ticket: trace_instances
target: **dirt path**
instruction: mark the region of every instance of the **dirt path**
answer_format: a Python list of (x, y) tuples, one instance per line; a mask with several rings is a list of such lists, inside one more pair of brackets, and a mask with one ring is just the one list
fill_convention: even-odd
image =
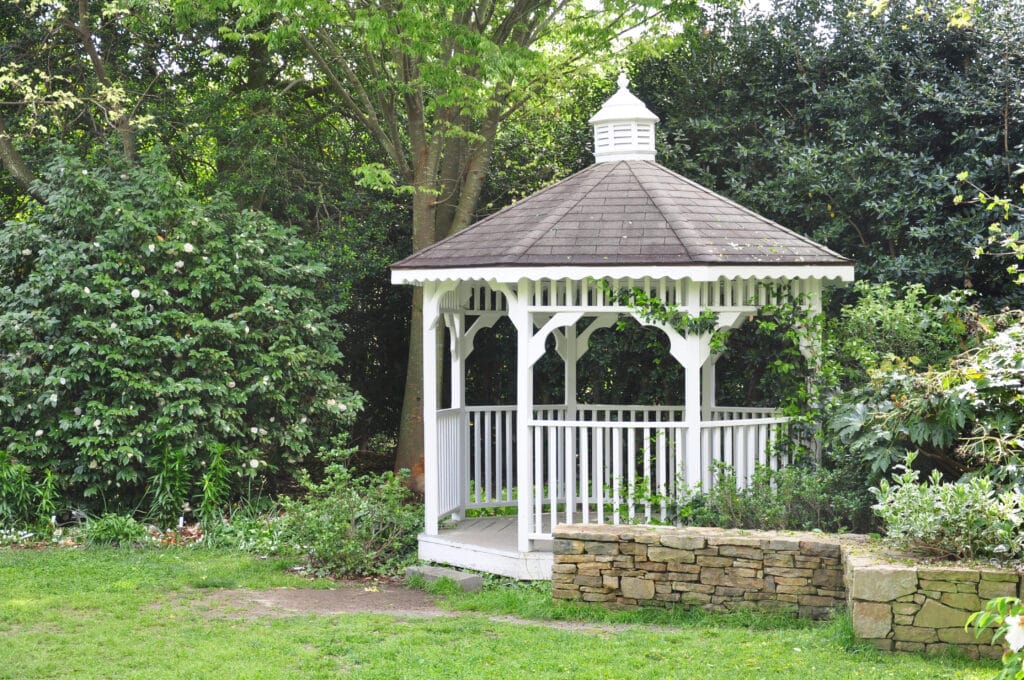
[[(224, 617), (245, 619), (267, 617), (284, 617), (309, 614), (326, 615), (367, 613), (389, 615), (399, 617), (456, 617), (462, 614), (441, 608), (437, 603), (438, 598), (423, 591), (405, 587), (401, 582), (340, 581), (332, 589), (311, 589), (283, 588), (268, 590), (231, 589), (213, 591), (190, 602), (208, 618)], [(632, 629), (635, 625), (604, 624), (564, 621), (527, 620), (511, 616), (489, 616), (489, 620), (501, 623), (542, 626), (561, 630), (603, 634)]]

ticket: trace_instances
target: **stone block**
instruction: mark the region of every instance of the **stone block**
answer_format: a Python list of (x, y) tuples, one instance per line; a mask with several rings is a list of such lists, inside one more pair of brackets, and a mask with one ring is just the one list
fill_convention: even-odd
[(667, 565), (663, 562), (658, 562), (649, 561), (645, 562), (637, 562), (636, 566), (638, 570), (650, 572), (663, 572), (667, 571)]
[(799, 539), (782, 538), (778, 537), (774, 537), (768, 539), (764, 546), (767, 550), (776, 551), (788, 551), (795, 552), (800, 550), (800, 543)]
[(445, 567), (414, 565), (407, 568), (405, 572), (406, 579), (412, 576), (419, 576), (429, 583), (445, 578), (451, 580), (465, 592), (476, 592), (482, 590), (483, 582), (481, 575), (467, 573)]
[(1017, 583), (1020, 579), (1018, 573), (1008, 570), (990, 570), (986, 569), (979, 572), (980, 580), (985, 581), (1010, 582)]
[(864, 600), (880, 602), (888, 602), (905, 595), (914, 593), (918, 586), (917, 574), (913, 568), (894, 565), (876, 565), (854, 570), (850, 592), (851, 597), (856, 600)]
[(863, 639), (886, 638), (892, 630), (892, 613), (891, 608), (888, 604), (876, 602), (862, 602), (858, 601), (853, 603), (852, 614), (853, 627), (856, 635)]
[(581, 598), (581, 594), (578, 590), (558, 589), (553, 589), (553, 597), (556, 599), (573, 600), (577, 600)]
[(941, 603), (958, 609), (967, 610), (972, 613), (982, 608), (982, 602), (977, 595), (966, 593), (945, 593), (940, 599)]
[(577, 574), (574, 578), (574, 583), (579, 586), (596, 587), (604, 588), (604, 578), (599, 574), (590, 575), (582, 574)]
[(673, 548), (657, 546), (650, 546), (647, 550), (648, 561), (657, 562), (696, 563), (696, 556), (692, 550), (684, 550)]
[(936, 630), (932, 628), (927, 628), (917, 627), (910, 625), (895, 625), (893, 631), (895, 640), (911, 642), (926, 643), (937, 642), (938, 638)]
[(840, 602), (833, 598), (825, 597), (814, 595), (801, 595), (798, 600), (798, 604), (802, 606), (819, 607), (834, 608), (839, 606)]
[(831, 569), (818, 569), (813, 572), (811, 583), (815, 586), (837, 590), (843, 588), (843, 580), (841, 571)]
[(617, 543), (601, 541), (584, 541), (584, 552), (589, 555), (595, 555), (610, 556), (619, 554)]
[(619, 577), (615, 576), (603, 575), (603, 586), (611, 590), (615, 590), (619, 588)]
[(962, 627), (946, 628), (937, 630), (938, 639), (942, 642), (960, 645), (983, 644), (990, 644), (992, 639), (993, 631), (990, 629), (983, 630), (980, 637), (975, 637), (975, 628), (965, 629)]
[(839, 559), (840, 555), (840, 545), (837, 543), (830, 543), (819, 541), (800, 541), (799, 546), (800, 552), (804, 555)]
[(608, 602), (615, 599), (613, 595), (600, 593), (587, 592), (582, 594), (580, 599), (587, 602)]
[(979, 597), (984, 600), (988, 600), (998, 597), (1013, 597), (1017, 596), (1017, 585), (1016, 581), (1002, 581), (990, 580), (983, 578), (978, 584), (977, 592)]
[(706, 548), (706, 539), (702, 536), (667, 534), (662, 536), (660, 541), (661, 545), (665, 547), (686, 550), (697, 550)]
[(709, 546), (716, 546), (723, 547), (727, 546), (734, 547), (741, 547), (761, 549), (762, 545), (766, 542), (763, 538), (756, 536), (746, 536), (729, 533), (722, 535), (708, 537), (707, 542)]
[(655, 598), (657, 601), (674, 603), (681, 601), (681, 594), (677, 592), (672, 592), (668, 593), (656, 593)]
[(920, 610), (920, 605), (912, 602), (900, 602), (892, 604), (892, 607), (894, 614), (905, 615), (914, 615)]
[(957, 585), (955, 582), (942, 580), (933, 580), (920, 578), (919, 581), (919, 587), (921, 590), (938, 592), (949, 592), (953, 593), (957, 592)]
[(764, 579), (736, 576), (729, 574), (726, 569), (710, 568), (704, 568), (701, 573), (701, 581), (710, 585), (732, 587), (760, 591), (764, 589)]
[(709, 603), (711, 600), (711, 595), (697, 592), (682, 592), (680, 595), (680, 602), (685, 604), (698, 605)]
[(958, 567), (943, 567), (941, 568), (919, 568), (918, 571), (919, 578), (923, 581), (950, 581), (954, 582), (967, 581), (977, 581), (981, 578), (978, 570)]
[(907, 642), (896, 640), (895, 643), (895, 650), (899, 652), (920, 653), (924, 652), (926, 648), (925, 643)]
[(889, 652), (893, 650), (894, 645), (894, 641), (890, 639), (872, 639), (867, 641), (881, 651)]
[(793, 555), (780, 553), (778, 554), (765, 554), (763, 561), (764, 567), (794, 567)]
[(655, 585), (653, 581), (647, 579), (627, 577), (620, 578), (620, 589), (623, 597), (632, 598), (639, 600), (648, 600), (653, 598), (655, 593)]
[(577, 564), (560, 564), (554, 564), (552, 568), (552, 574), (571, 574), (576, 573), (577, 569)]
[(672, 587), (674, 591), (681, 592), (693, 592), (707, 594), (715, 593), (715, 586), (701, 583), (673, 582)]
[(763, 551), (758, 547), (751, 547), (739, 545), (733, 545), (721, 545), (719, 548), (719, 555), (723, 557), (737, 557), (745, 559), (761, 561), (763, 558)]
[(694, 564), (684, 564), (672, 562), (667, 563), (667, 572), (691, 574), (699, 574), (702, 566)]
[(919, 627), (934, 628), (950, 628), (963, 626), (969, 614), (961, 610), (949, 607), (929, 598), (923, 605), (915, 617), (914, 625)]
[(784, 577), (803, 577), (808, 578), (812, 577), (814, 573), (812, 569), (773, 567), (769, 568), (765, 567), (765, 574)]
[(893, 618), (894, 626), (912, 626), (913, 622), (913, 615), (909, 615), (897, 614), (894, 613)]
[(703, 566), (714, 567), (727, 567), (732, 565), (733, 560), (727, 557), (709, 556), (702, 556), (698, 555), (696, 558), (696, 563)]
[(570, 555), (583, 554), (584, 550), (584, 545), (583, 541), (571, 539), (559, 538), (555, 538), (552, 542), (552, 550), (554, 554)]

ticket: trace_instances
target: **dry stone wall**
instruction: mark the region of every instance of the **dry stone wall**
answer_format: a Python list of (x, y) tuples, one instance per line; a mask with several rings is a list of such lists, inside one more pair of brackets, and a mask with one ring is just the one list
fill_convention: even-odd
[(1022, 574), (1006, 569), (899, 563), (884, 559), (863, 550), (853, 547), (844, 549), (845, 580), (855, 633), (884, 650), (923, 652), (940, 652), (954, 646), (970, 656), (1000, 657), (1001, 646), (991, 644), (991, 631), (985, 631), (979, 639), (973, 629), (965, 631), (964, 626), (970, 614), (982, 608), (987, 600), (1001, 596), (1024, 596)]
[(843, 607), (850, 611), (856, 635), (887, 651), (939, 652), (954, 647), (971, 656), (999, 657), (1001, 646), (991, 644), (990, 632), (977, 639), (973, 630), (964, 631), (965, 620), (989, 599), (1000, 596), (1024, 597), (1024, 573), (1006, 569), (914, 564), (911, 560), (896, 562), (873, 551), (865, 537), (788, 532), (764, 532), (685, 527), (561, 525), (554, 532), (552, 585), (554, 598), (604, 603), (615, 606), (664, 606), (678, 604), (716, 610), (749, 607), (792, 610), (802, 617), (822, 618)]
[(745, 532), (699, 528), (573, 525), (562, 525), (554, 533), (553, 593), (556, 598), (635, 606), (677, 603), (702, 606), (706, 609), (723, 610), (742, 606), (792, 610), (804, 617), (823, 618), (846, 603), (839, 539), (820, 534)]

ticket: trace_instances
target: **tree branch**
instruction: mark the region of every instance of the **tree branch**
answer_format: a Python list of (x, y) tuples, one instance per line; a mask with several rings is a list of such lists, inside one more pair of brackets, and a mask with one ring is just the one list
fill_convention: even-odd
[(41, 194), (34, 190), (32, 184), (36, 177), (14, 145), (11, 135), (7, 132), (2, 119), (0, 119), (0, 163), (11, 176), (20, 189), (40, 202), (45, 202)]

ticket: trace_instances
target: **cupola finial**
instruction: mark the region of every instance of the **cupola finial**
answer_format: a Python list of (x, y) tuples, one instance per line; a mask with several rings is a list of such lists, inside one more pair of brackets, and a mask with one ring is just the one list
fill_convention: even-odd
[(628, 77), (624, 71), (619, 74), (617, 81), (619, 89), (589, 121), (594, 130), (594, 143), (595, 163), (625, 160), (655, 160), (655, 124), (659, 119), (628, 89), (629, 81)]

